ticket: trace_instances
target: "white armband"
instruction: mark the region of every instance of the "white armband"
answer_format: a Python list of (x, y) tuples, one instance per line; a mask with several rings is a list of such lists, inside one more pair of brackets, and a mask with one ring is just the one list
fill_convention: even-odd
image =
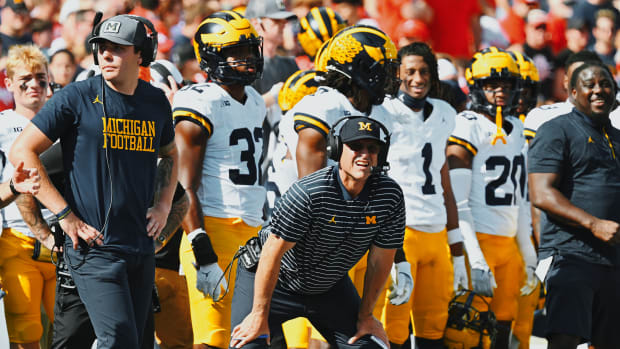
[(457, 206), (459, 219), (459, 224), (469, 261), (472, 268), (488, 270), (488, 265), (480, 248), (476, 235), (473, 217), (468, 202), (471, 189), (472, 175), (472, 169), (458, 168), (449, 171), (452, 188)]

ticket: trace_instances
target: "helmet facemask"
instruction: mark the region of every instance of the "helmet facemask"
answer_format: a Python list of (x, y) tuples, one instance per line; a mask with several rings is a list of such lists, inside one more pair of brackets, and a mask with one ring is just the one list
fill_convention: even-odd
[[(501, 49), (494, 47), (490, 47), (479, 52), (475, 53), (470, 65), (466, 70), (465, 74), (470, 90), (470, 94), (472, 105), (472, 110), (477, 111), (492, 116), (496, 115), (498, 106), (495, 102), (495, 95), (492, 102), (486, 97), (492, 94), (484, 92), (483, 86), (490, 81), (496, 81), (499, 83), (508, 81), (512, 83), (512, 88), (508, 90), (504, 89), (504, 93), (509, 95), (505, 97), (506, 101), (501, 108), (503, 115), (513, 115), (518, 105), (520, 84), (520, 75), (518, 65), (509, 53)], [(493, 94), (498, 92), (496, 88)]]
[[(504, 115), (511, 115), (515, 113), (517, 109), (521, 89), (519, 79), (515, 78), (490, 78), (488, 79), (484, 79), (476, 80), (474, 84), (470, 89), (470, 95), (472, 102), (472, 109), (476, 111), (484, 113), (488, 115), (495, 116), (498, 105), (493, 101), (489, 101), (488, 96), (489, 92), (485, 92), (483, 87), (487, 81), (496, 80), (511, 81), (513, 86), (511, 89), (504, 89), (503, 93), (509, 95), (505, 97), (505, 105), (501, 106)], [(496, 90), (494, 90), (492, 99), (495, 99)]]
[[(223, 47), (210, 46), (201, 53), (201, 69), (205, 70), (214, 82), (224, 85), (238, 84), (243, 85), (249, 85), (262, 76), (264, 60), (262, 53), (262, 38), (252, 38), (243, 42)], [(253, 54), (243, 59), (228, 61), (229, 54), (227, 54), (230, 50), (242, 46), (249, 46)], [(234, 68), (243, 66), (250, 66), (255, 68), (253, 72), (248, 71), (244, 72), (240, 72)]]

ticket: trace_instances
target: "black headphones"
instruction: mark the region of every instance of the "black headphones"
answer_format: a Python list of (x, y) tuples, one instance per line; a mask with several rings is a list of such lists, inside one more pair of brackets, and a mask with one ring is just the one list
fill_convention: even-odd
[[(139, 66), (147, 67), (156, 59), (158, 44), (158, 34), (153, 24), (147, 19), (139, 16), (123, 14), (121, 16), (132, 19), (141, 23), (150, 31), (150, 35), (145, 29), (146, 34), (142, 44), (138, 48), (141, 54), (142, 62)], [(100, 32), (102, 24), (107, 21), (100, 22), (103, 15), (101, 12), (97, 12), (94, 19), (93, 24), (92, 37), (98, 36)], [(98, 52), (98, 44), (93, 42), (92, 48), (95, 65), (99, 65), (97, 56)]]
[(343, 148), (340, 133), (336, 134), (336, 129), (337, 125), (350, 119), (360, 118), (364, 118), (375, 123), (380, 127), (384, 134), (383, 143), (380, 151), (378, 155), (378, 162), (373, 172), (387, 172), (389, 169), (389, 164), (387, 161), (387, 157), (390, 144), (390, 134), (387, 128), (380, 122), (374, 119), (369, 118), (365, 116), (347, 116), (340, 119), (333, 124), (327, 136), (327, 155), (329, 159), (339, 162)]

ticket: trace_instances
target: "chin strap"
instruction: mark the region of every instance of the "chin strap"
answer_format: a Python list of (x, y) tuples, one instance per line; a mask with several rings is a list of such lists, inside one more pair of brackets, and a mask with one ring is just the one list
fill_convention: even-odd
[(492, 141), (491, 142), (492, 145), (495, 145), (498, 139), (502, 140), (503, 144), (507, 144), (505, 137), (506, 136), (503, 131), (503, 125), (502, 108), (501, 106), (497, 106), (496, 113), (496, 121), (497, 131)]

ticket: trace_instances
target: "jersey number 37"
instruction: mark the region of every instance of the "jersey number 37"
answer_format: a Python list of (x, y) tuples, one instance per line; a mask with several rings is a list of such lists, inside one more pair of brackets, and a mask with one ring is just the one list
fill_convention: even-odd
[(256, 146), (258, 146), (262, 154), (262, 146), (263, 132), (262, 128), (255, 127), (252, 133), (248, 128), (239, 128), (232, 131), (229, 138), (229, 146), (235, 146), (240, 145), (240, 141), (244, 139), (248, 149), (240, 151), (240, 161), (246, 163), (247, 167), (247, 173), (243, 174), (241, 173), (241, 169), (229, 169), (229, 179), (234, 183), (238, 185), (254, 185), (261, 182), (261, 172), (259, 168), (261, 159), (255, 159)]

